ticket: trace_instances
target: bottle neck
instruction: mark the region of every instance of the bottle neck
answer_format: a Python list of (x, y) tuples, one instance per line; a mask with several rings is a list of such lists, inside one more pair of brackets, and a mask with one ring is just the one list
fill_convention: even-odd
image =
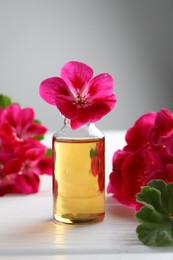
[(69, 126), (70, 128), (70, 119), (66, 118), (64, 118), (64, 126)]
[[(71, 129), (70, 120), (71, 119), (66, 118), (64, 118), (64, 127), (70, 127)], [(96, 125), (93, 123), (87, 123), (83, 125), (78, 129), (82, 128), (87, 127), (89, 127), (91, 125)], [(73, 129), (73, 131), (74, 131), (74, 130)]]
[(96, 127), (94, 123), (84, 124), (86, 125), (81, 126), (81, 127), (74, 130), (72, 129), (70, 124), (70, 120), (66, 118), (64, 118), (64, 124), (62, 128), (55, 133), (55, 138), (68, 139), (75, 139), (94, 139), (103, 138), (104, 136), (104, 134)]

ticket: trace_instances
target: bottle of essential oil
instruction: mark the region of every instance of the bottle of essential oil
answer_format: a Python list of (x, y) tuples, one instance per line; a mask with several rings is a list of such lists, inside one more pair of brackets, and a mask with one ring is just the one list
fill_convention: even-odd
[(87, 124), (75, 130), (71, 129), (69, 120), (65, 118), (63, 127), (53, 135), (52, 145), (53, 151), (53, 216), (55, 221), (72, 224), (75, 224), (100, 221), (104, 218), (105, 210), (105, 139), (103, 133), (93, 124)]

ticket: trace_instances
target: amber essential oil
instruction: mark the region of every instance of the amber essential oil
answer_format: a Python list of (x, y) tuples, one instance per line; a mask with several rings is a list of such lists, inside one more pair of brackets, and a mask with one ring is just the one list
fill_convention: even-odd
[(105, 210), (105, 180), (104, 182), (105, 174), (105, 162), (104, 158), (105, 142), (104, 138), (79, 140), (59, 139), (53, 137), (53, 159), (54, 163), (53, 168), (53, 215), (55, 221), (72, 224), (100, 221), (104, 218)]

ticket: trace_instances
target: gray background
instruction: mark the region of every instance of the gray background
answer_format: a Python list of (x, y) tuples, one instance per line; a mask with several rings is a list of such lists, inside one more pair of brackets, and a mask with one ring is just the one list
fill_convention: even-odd
[(173, 73), (173, 0), (48, 0), (0, 0), (0, 93), (8, 95), (15, 101), (19, 102), (22, 107), (30, 106), (35, 109), (36, 117), (51, 130), (55, 130), (62, 125), (62, 120), (56, 108), (47, 104), (39, 97), (38, 92), (39, 85), (42, 80), (48, 77), (59, 75), (60, 68), (67, 62), (71, 60), (76, 60), (84, 62), (91, 66), (97, 74), (104, 72), (111, 73), (115, 81), (115, 91), (118, 101), (114, 110), (97, 123), (101, 129), (128, 129), (140, 115), (149, 111), (159, 111), (163, 106), (173, 111), (172, 93)]

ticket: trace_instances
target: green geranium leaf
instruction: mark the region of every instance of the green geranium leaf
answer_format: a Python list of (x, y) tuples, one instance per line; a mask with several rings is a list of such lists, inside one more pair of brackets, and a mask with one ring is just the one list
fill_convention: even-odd
[(44, 135), (36, 135), (38, 136), (34, 136), (34, 138), (40, 141), (44, 139)]
[(139, 239), (144, 245), (151, 246), (173, 246), (173, 183), (166, 184), (163, 180), (154, 180), (150, 182), (149, 181), (148, 185), (142, 188), (141, 193), (137, 193), (136, 200), (144, 205), (136, 214), (136, 218), (140, 223), (136, 230)]
[[(34, 137), (36, 139), (40, 141), (44, 139), (44, 135), (38, 135)], [(40, 125), (41, 125), (41, 121), (37, 119), (35, 119), (34, 122)]]
[(47, 156), (49, 157), (52, 156), (52, 149), (49, 148), (48, 150), (47, 148), (46, 155)]
[(35, 119), (34, 122), (41, 125), (41, 121), (37, 119)]
[(10, 98), (7, 96), (0, 94), (0, 105), (2, 108), (6, 108), (8, 106), (12, 103)]

